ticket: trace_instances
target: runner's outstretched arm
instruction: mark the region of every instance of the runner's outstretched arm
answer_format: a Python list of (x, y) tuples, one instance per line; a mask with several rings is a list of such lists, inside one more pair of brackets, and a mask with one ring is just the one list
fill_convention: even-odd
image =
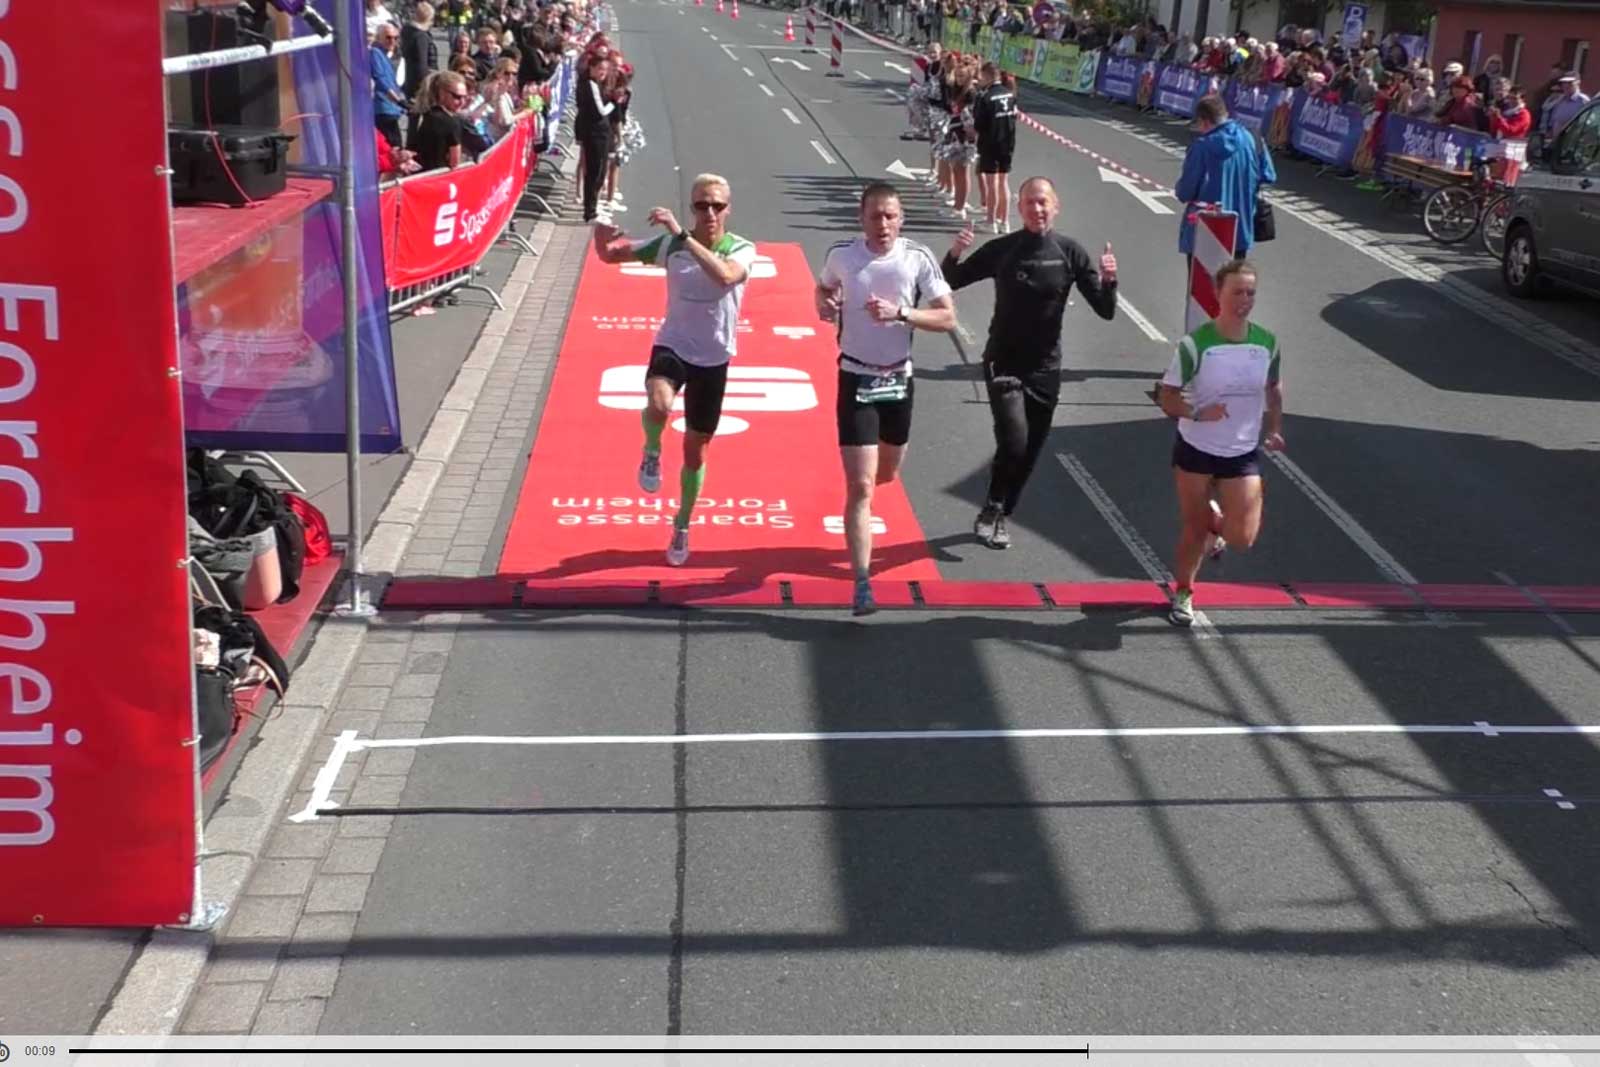
[[(1101, 318), (1108, 321), (1114, 318), (1117, 302), (1117, 280), (1114, 272), (1114, 259), (1109, 260), (1113, 267), (1109, 268), (1105, 277), (1095, 268), (1087, 252), (1079, 246), (1074, 246), (1070, 263), (1076, 287), (1085, 297), (1090, 305)], [(1111, 256), (1111, 245), (1106, 245), (1106, 256)]]
[(989, 242), (964, 262), (960, 262), (960, 257), (973, 242), (974, 234), (973, 226), (969, 223), (958, 235), (941, 263), (941, 271), (946, 282), (954, 289), (959, 289), (975, 282), (991, 278), (1010, 243), (1002, 239)]
[(665, 227), (672, 236), (684, 238), (684, 247), (695, 259), (705, 274), (713, 281), (726, 288), (734, 286), (745, 280), (748, 272), (744, 264), (720, 256), (695, 238), (693, 232), (682, 227), (670, 209), (658, 206), (652, 209), (648, 217), (651, 223)]
[(633, 241), (624, 234), (619, 228), (597, 224), (594, 228), (593, 242), (596, 254), (601, 261), (608, 264), (618, 264), (636, 260), (639, 256)]

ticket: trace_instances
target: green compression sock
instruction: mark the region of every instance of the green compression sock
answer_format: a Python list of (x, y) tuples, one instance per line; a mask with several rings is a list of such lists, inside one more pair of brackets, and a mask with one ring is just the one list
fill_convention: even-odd
[(665, 424), (664, 422), (653, 422), (651, 410), (647, 407), (641, 411), (641, 422), (645, 437), (645, 451), (654, 454), (659, 454), (661, 450), (661, 438)]
[(684, 467), (680, 472), (680, 506), (675, 519), (675, 525), (679, 528), (686, 528), (689, 524), (690, 516), (704, 483), (707, 465), (703, 464), (697, 470)]

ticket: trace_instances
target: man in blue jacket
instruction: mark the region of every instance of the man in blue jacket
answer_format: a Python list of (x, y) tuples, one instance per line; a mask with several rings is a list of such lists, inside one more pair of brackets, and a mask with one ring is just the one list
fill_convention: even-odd
[(1193, 228), (1190, 208), (1196, 204), (1219, 204), (1238, 215), (1235, 257), (1243, 259), (1255, 242), (1254, 226), (1257, 191), (1262, 183), (1276, 183), (1276, 173), (1270, 155), (1252, 132), (1228, 117), (1227, 107), (1219, 95), (1206, 95), (1195, 104), (1195, 128), (1200, 134), (1188, 149), (1174, 195), (1187, 206), (1180, 218), (1180, 251), (1186, 255), (1193, 253)]

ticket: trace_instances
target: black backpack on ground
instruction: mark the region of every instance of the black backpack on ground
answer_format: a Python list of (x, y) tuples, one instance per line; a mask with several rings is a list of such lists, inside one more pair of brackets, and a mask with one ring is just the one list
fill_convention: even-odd
[(194, 448), (188, 453), (188, 512), (211, 537), (226, 541), (259, 533), (271, 526), (275, 531), (282, 577), (282, 591), (277, 603), (289, 602), (298, 592), (306, 552), (304, 528), (299, 518), (278, 492), (265, 484), (253, 470), (235, 476), (225, 465), (209, 456), (204, 449)]

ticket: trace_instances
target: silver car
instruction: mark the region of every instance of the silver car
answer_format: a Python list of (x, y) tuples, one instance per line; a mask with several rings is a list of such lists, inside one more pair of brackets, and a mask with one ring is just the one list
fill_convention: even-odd
[(1502, 278), (1509, 292), (1520, 297), (1535, 297), (1544, 282), (1554, 282), (1600, 297), (1600, 100), (1570, 121), (1544, 155), (1544, 165), (1524, 171), (1515, 186), (1502, 259)]

